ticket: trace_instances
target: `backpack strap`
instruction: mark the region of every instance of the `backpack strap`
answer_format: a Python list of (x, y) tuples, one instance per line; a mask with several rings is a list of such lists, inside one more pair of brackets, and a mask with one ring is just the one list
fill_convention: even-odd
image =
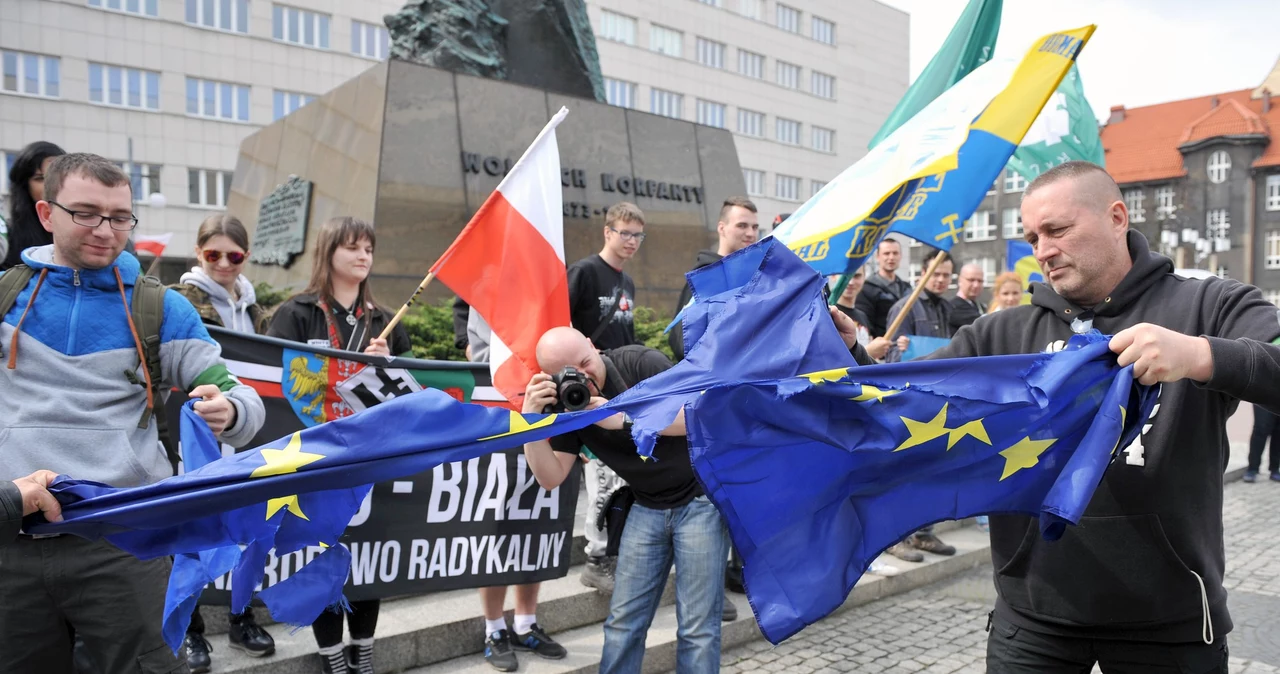
[(35, 273), (34, 269), (24, 264), (19, 264), (14, 266), (0, 275), (0, 320), (11, 309), (16, 302), (19, 295), (33, 277)]
[(180, 454), (169, 436), (162, 394), (161, 339), (161, 329), (164, 318), (164, 300), (166, 288), (157, 277), (142, 275), (135, 283), (131, 306), (131, 311), (145, 358), (140, 364), (145, 366), (150, 378), (153, 407), (145, 410), (138, 424), (138, 428), (146, 428), (151, 417), (155, 417), (159, 439), (163, 446), (176, 475)]

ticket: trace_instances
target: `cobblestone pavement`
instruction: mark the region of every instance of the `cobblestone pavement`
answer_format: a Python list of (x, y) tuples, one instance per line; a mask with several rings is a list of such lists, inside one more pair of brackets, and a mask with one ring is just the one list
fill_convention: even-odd
[[(911, 672), (981, 673), (985, 671), (986, 619), (995, 598), (988, 566), (937, 584), (846, 611), (813, 626), (776, 648), (761, 640), (722, 654), (722, 674), (745, 674), (751, 672), (780, 672), (803, 674), (845, 672), (897, 674)], [(1280, 510), (1280, 483), (1264, 482), (1254, 484), (1234, 483), (1227, 485), (1224, 515), (1226, 528), (1227, 588), (1235, 627), (1228, 641), (1232, 655), (1230, 671), (1234, 674), (1280, 674), (1280, 556), (1276, 544), (1276, 517)]]

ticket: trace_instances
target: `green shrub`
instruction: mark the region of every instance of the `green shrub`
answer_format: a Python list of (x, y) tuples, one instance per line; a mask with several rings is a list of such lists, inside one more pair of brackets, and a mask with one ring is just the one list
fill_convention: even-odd
[(644, 345), (658, 350), (674, 361), (673, 353), (668, 342), (668, 335), (662, 332), (670, 322), (671, 318), (650, 307), (636, 307), (633, 312), (634, 324), (637, 339)]
[(270, 309), (278, 305), (287, 299), (292, 293), (276, 290), (269, 284), (265, 282), (261, 282), (254, 285), (257, 303), (265, 309)]
[(455, 347), (452, 319), (452, 299), (445, 299), (435, 305), (427, 304), (415, 306), (407, 312), (401, 323), (408, 333), (413, 347), (415, 357), (433, 360), (447, 360), (466, 361), (465, 353)]

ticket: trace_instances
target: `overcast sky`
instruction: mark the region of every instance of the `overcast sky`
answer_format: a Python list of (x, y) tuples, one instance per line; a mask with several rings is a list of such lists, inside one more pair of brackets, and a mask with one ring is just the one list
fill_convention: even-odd
[[(1035, 39), (1053, 31), (1095, 24), (1098, 28), (1078, 60), (1086, 96), (1098, 117), (1105, 121), (1113, 104), (1133, 107), (1259, 86), (1280, 56), (1280, 0), (1005, 0), (996, 55), (1020, 57)], [(933, 56), (966, 5), (968, 0), (879, 0), (910, 14), (910, 76), (915, 78)]]

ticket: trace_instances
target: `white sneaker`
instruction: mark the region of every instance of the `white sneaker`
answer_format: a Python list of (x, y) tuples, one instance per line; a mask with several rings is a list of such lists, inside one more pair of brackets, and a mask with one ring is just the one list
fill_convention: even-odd
[(901, 569), (882, 562), (878, 559), (873, 561), (866, 572), (885, 577), (895, 576), (901, 573)]

